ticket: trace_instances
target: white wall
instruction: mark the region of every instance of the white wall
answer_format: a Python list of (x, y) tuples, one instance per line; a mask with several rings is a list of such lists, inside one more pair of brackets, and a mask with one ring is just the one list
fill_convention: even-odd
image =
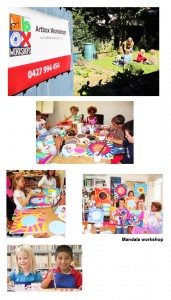
[(75, 106), (79, 107), (79, 112), (83, 114), (86, 118), (88, 116), (87, 109), (88, 107), (92, 105), (97, 107), (97, 113), (99, 114), (103, 114), (104, 116), (104, 124), (111, 124), (111, 120), (114, 116), (118, 114), (122, 114), (125, 118), (126, 121), (132, 120), (134, 118), (133, 113), (133, 101), (96, 101), (92, 100), (94, 101), (83, 101), (85, 102), (77, 101), (55, 101), (54, 109), (54, 113), (52, 115), (50, 114), (48, 118), (48, 122), (54, 125), (59, 121), (64, 119), (64, 114), (69, 116), (70, 112), (70, 107), (74, 105)]

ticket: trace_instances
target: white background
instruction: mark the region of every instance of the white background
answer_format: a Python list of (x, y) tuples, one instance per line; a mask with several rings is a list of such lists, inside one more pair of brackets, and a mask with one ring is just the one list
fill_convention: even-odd
[[(171, 47), (170, 38), (170, 12), (171, 5), (169, 1), (132, 0), (128, 1), (124, 0), (110, 1), (105, 0), (105, 6), (140, 6), (160, 6), (160, 12), (160, 97), (113, 97), (93, 98), (92, 104), (95, 104), (95, 100), (111, 101), (118, 100), (134, 100), (135, 132), (135, 165), (82, 165), (59, 165), (59, 169), (65, 169), (67, 177), (67, 234), (66, 243), (83, 244), (83, 262), (84, 288), (81, 293), (65, 293), (59, 294), (52, 293), (48, 296), (46, 292), (41, 293), (41, 298), (45, 299), (50, 296), (53, 299), (91, 299), (97, 297), (101, 299), (105, 297), (109, 299), (115, 298), (119, 300), (136, 298), (140, 300), (149, 299), (159, 299), (170, 300), (171, 280), (171, 230), (170, 221), (171, 217), (170, 176), (170, 119), (170, 87), (171, 83), (170, 76), (170, 51)], [(122, 242), (120, 236), (114, 235), (81, 235), (81, 197), (82, 173), (115, 173), (125, 173), (149, 174), (156, 173), (164, 175), (164, 227), (163, 242)], [(72, 0), (56, 1), (26, 1), (18, 0), (16, 5), (13, 1), (1, 0), (0, 32), (1, 48), (0, 78), (1, 100), (1, 163), (0, 172), (1, 176), (0, 185), (1, 210), (0, 215), (0, 292), (3, 297), (17, 299), (29, 299), (31, 293), (6, 293), (6, 270), (7, 266), (6, 253), (6, 243), (24, 243), (55, 244), (55, 238), (43, 240), (5, 239), (6, 224), (5, 201), (6, 197), (5, 188), (5, 170), (10, 169), (36, 169), (35, 160), (35, 116), (36, 100), (42, 100), (42, 97), (7, 97), (8, 36), (8, 19), (7, 8), (11, 6), (25, 6), (29, 7), (40, 6), (89, 6), (104, 6), (104, 1), (98, 0), (76, 1)], [(43, 97), (43, 100), (52, 100), (73, 101), (72, 97), (59, 97)], [(54, 169), (54, 165), (41, 165), (39, 169)], [(57, 238), (56, 243), (63, 243), (64, 239)]]

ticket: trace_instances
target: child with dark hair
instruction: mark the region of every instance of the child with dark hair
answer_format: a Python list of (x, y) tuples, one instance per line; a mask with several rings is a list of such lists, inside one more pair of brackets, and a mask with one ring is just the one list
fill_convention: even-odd
[(44, 189), (48, 188), (46, 189), (52, 188), (56, 188), (56, 181), (55, 174), (55, 170), (47, 170), (46, 172), (46, 176), (45, 174), (41, 179), (38, 184), (38, 187), (44, 188)]
[(118, 209), (119, 213), (119, 222), (116, 226), (116, 234), (127, 234), (128, 232), (128, 221), (129, 213), (127, 209), (126, 207), (125, 209), (125, 202), (124, 198), (120, 198), (118, 201), (119, 205)]
[(91, 106), (87, 108), (87, 111), (89, 115), (87, 118), (87, 122), (89, 125), (93, 125), (98, 124), (98, 119), (96, 115), (95, 115), (97, 112), (97, 108), (95, 106)]
[(143, 223), (143, 228), (146, 233), (157, 234), (158, 234), (162, 233), (163, 221), (162, 212), (161, 214), (162, 208), (162, 204), (159, 202), (152, 202), (151, 204), (151, 208), (150, 212), (145, 212)]
[(125, 133), (125, 138), (127, 138), (123, 141), (123, 145), (125, 148), (125, 153), (123, 159), (121, 161), (122, 164), (133, 164), (134, 162), (134, 121), (132, 120), (124, 124), (123, 128)]
[(125, 120), (125, 119), (123, 115), (116, 115), (116, 116), (112, 118), (111, 122), (112, 124), (111, 128), (114, 129), (114, 138), (110, 138), (109, 136), (108, 140), (114, 143), (122, 144), (122, 143), (124, 139), (124, 133), (123, 128), (122, 130)]
[(41, 118), (41, 112), (37, 110), (36, 111), (36, 136), (42, 135), (43, 134), (47, 132), (47, 130), (48, 130), (52, 127), (51, 125), (47, 125), (45, 120)]
[(57, 267), (54, 269), (49, 270), (45, 276), (41, 284), (42, 288), (54, 288), (52, 287), (61, 288), (82, 289), (82, 274), (71, 265), (74, 259), (72, 249), (70, 246), (66, 245), (60, 245), (62, 246), (58, 246), (55, 252), (55, 262), (57, 263)]

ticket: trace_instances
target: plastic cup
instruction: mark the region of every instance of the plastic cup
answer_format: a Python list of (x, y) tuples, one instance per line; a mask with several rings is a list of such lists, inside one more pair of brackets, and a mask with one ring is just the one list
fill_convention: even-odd
[(15, 290), (16, 292), (21, 291), (25, 291), (25, 284), (16, 284), (15, 286)]
[[(100, 152), (95, 152), (94, 155), (94, 162), (96, 163), (100, 163), (101, 159), (101, 154), (98, 153)], [(98, 156), (98, 154), (99, 154), (99, 155)]]

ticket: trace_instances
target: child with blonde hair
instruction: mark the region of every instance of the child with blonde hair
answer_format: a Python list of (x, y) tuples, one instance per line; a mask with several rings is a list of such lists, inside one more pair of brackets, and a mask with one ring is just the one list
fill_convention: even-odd
[(14, 202), (16, 205), (16, 209), (22, 211), (20, 210), (25, 210), (30, 198), (34, 193), (33, 190), (30, 190), (27, 196), (25, 196), (24, 189), (25, 183), (24, 178), (22, 174), (19, 173), (15, 175), (13, 181), (13, 196)]
[(138, 54), (136, 60), (138, 62), (143, 62), (144, 63), (147, 59), (147, 57), (145, 55), (145, 50), (143, 49), (141, 49)]
[(32, 249), (29, 245), (25, 245), (18, 247), (16, 251), (16, 269), (13, 270), (9, 275), (6, 282), (13, 281), (15, 285), (20, 284), (25, 284), (25, 286), (27, 286), (31, 285), (31, 283), (41, 282), (42, 280), (42, 276), (40, 272), (36, 270), (36, 262), (33, 250)]
[(150, 50), (150, 56), (151, 54), (150, 58), (146, 61), (146, 64), (153, 65), (158, 65), (158, 59), (156, 55), (156, 51), (153, 49)]
[(79, 108), (75, 106), (71, 106), (70, 109), (71, 114), (65, 118), (66, 119), (60, 122), (63, 123), (68, 122), (66, 121), (70, 119), (73, 118), (75, 122), (82, 122), (83, 116), (82, 114), (78, 114), (79, 110)]

